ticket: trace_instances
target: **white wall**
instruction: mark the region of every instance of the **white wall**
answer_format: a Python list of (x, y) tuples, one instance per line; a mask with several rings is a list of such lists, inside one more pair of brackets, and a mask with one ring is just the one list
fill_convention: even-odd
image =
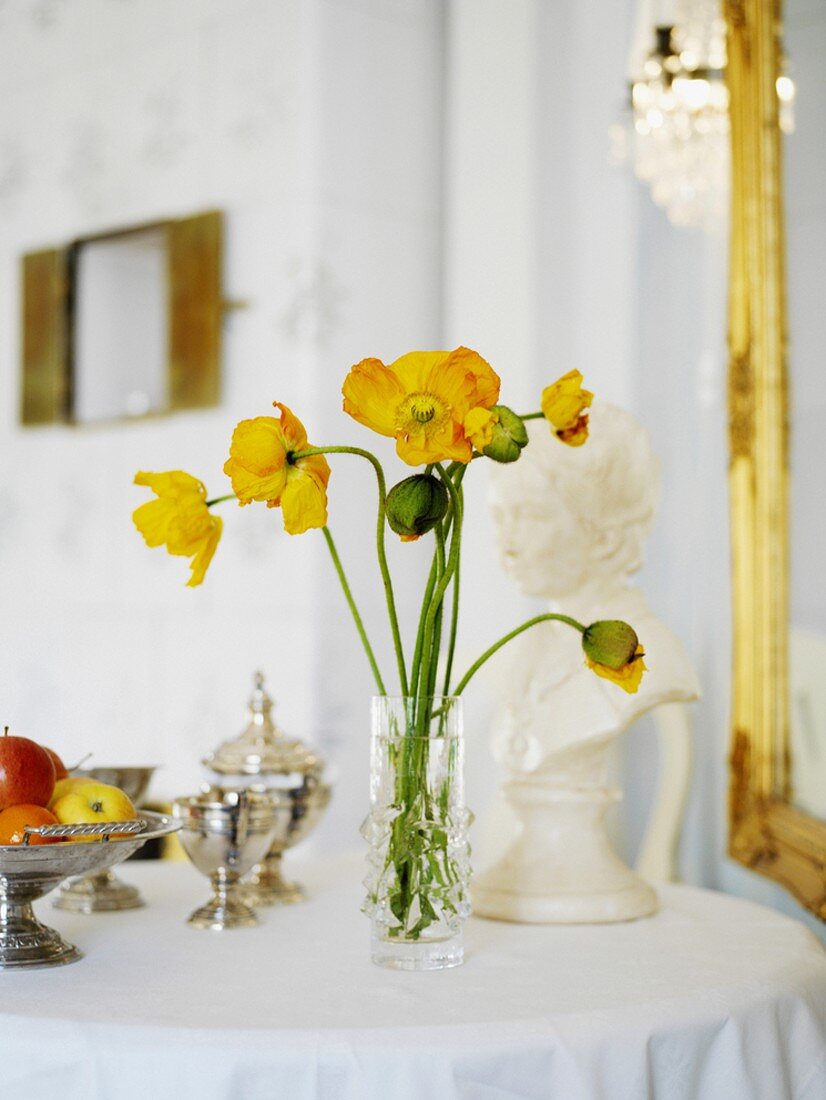
[[(368, 678), (318, 533), (292, 539), (281, 531), (279, 513), (260, 507), (224, 510), (225, 534), (203, 587), (188, 590), (186, 562), (145, 548), (129, 517), (147, 493), (130, 485), (135, 470), (185, 467), (217, 494), (228, 485), (221, 470), (236, 419), (268, 413), (276, 397), (301, 414), (315, 442), (367, 433), (341, 416), (339, 386), (351, 363), (367, 354), (394, 355), (411, 346), (438, 344), (441, 24), (439, 3), (326, 0), (83, 0), (50, 4), (26, 2), (0, 7), (0, 380), (0, 717), (16, 731), (50, 743), (71, 763), (89, 750), (97, 762), (163, 763), (153, 791), (163, 797), (196, 788), (201, 755), (241, 728), (253, 669), (265, 669), (284, 729), (320, 745), (341, 775), (327, 828), (327, 843), (353, 845), (366, 796)], [(19, 256), (25, 251), (96, 231), (217, 206), (226, 213), (225, 292), (250, 304), (227, 318), (224, 335), (224, 399), (220, 409), (113, 427), (21, 429), (18, 424)], [(351, 493), (374, 502), (369, 474), (340, 463), (331, 483), (333, 529), (347, 526)], [(341, 544), (361, 592), (372, 564), (354, 530), (344, 530)]]
[[(542, 388), (574, 366), (600, 398), (629, 406), (634, 396), (638, 249), (636, 191), (630, 173), (609, 167), (609, 129), (621, 116), (625, 87), (625, 59), (631, 32), (631, 3), (600, 7), (535, 0), (452, 0), (448, 28), (448, 119), (446, 151), (445, 344), (468, 343), (490, 359), (503, 376), (502, 400), (520, 411), (537, 410)], [(487, 513), (485, 463), (465, 480), (469, 518), (463, 563), (463, 607), (458, 652), (464, 665), (493, 640), (540, 608), (520, 595), (497, 568), (493, 526)], [(487, 812), (496, 786), (490, 760), (489, 735), (498, 663), (494, 660), (476, 679), (467, 699), (469, 781), (480, 817)], [(627, 846), (631, 850), (640, 830), (619, 821), (616, 828), (633, 833)]]

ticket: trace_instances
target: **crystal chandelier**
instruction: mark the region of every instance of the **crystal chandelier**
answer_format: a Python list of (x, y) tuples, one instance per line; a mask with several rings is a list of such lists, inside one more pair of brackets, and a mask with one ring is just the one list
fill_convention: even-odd
[[(625, 138), (625, 150), (617, 150), (621, 159), (631, 159), (637, 177), (649, 185), (653, 201), (664, 209), (673, 225), (713, 228), (724, 222), (728, 206), (730, 160), (728, 94), (724, 77), (726, 62), (725, 26), (719, 0), (677, 0), (671, 7), (673, 21), (655, 26), (653, 47), (638, 53), (632, 62), (631, 103), (633, 115), (632, 128)], [(785, 72), (777, 81), (781, 128), (788, 133), (793, 129), (794, 84)]]

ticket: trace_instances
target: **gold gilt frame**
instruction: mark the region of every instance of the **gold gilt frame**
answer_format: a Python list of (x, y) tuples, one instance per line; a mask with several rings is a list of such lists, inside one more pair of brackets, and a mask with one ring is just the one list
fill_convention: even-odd
[(781, 146), (776, 85), (781, 56), (781, 0), (725, 0), (732, 145), (732, 206), (729, 320), (729, 380), (730, 482), (734, 645), (729, 820), (729, 854), (750, 868), (779, 882), (810, 910), (826, 921), (826, 824), (792, 806), (789, 743), (788, 630), (789, 603), (789, 544), (788, 399), (786, 349), (786, 303)]

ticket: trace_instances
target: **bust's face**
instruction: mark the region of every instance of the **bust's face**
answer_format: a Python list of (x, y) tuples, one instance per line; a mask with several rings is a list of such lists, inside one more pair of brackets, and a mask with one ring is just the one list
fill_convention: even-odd
[(593, 572), (589, 544), (580, 522), (571, 514), (569, 506), (561, 499), (553, 484), (549, 481), (540, 501), (524, 492), (515, 480), (508, 491), (496, 491), (492, 501), (492, 510), (495, 522), (500, 559), (505, 569), (526, 596), (557, 599), (582, 585)]

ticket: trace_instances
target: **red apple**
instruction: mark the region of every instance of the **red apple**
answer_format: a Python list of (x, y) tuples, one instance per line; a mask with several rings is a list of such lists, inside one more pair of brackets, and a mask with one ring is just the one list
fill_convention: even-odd
[(9, 736), (7, 731), (0, 739), (0, 811), (10, 806), (24, 803), (45, 806), (50, 800), (55, 784), (55, 766), (48, 752), (35, 742), (25, 737)]
[(42, 746), (51, 758), (55, 769), (55, 777), (56, 781), (68, 777), (68, 771), (60, 756), (53, 750), (45, 746)]

